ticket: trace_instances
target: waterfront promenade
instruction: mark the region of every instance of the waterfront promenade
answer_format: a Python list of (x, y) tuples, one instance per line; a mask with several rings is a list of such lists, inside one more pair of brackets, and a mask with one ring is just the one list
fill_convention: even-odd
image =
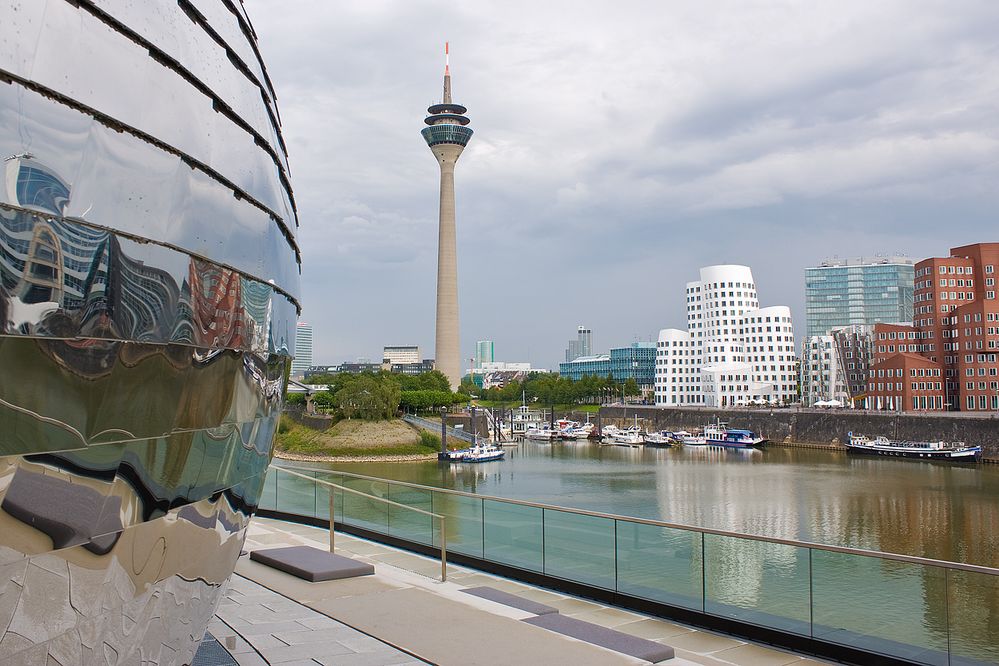
[[(560, 614), (674, 647), (676, 657), (664, 663), (679, 665), (741, 666), (826, 663), (776, 649), (674, 623), (449, 564), (446, 584), (437, 580), (441, 566), (437, 560), (337, 532), (336, 552), (375, 565), (374, 576), (311, 584), (241, 557), (227, 598), (210, 630), (222, 645), (239, 645), (233, 656), (240, 666), (324, 664), (379, 666), (428, 662), (439, 664), (649, 664), (643, 660), (574, 639), (522, 622), (532, 614), (461, 592), (467, 588), (487, 586), (557, 608)], [(328, 530), (257, 517), (250, 526), (245, 550), (296, 545), (328, 548)]]

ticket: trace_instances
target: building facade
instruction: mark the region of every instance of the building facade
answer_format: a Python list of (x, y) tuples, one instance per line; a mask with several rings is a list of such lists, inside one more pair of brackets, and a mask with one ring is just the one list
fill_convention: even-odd
[(806, 337), (829, 335), (832, 330), (852, 325), (870, 325), (881, 322), (910, 322), (913, 315), (913, 286), (914, 268), (912, 259), (902, 256), (824, 260), (819, 266), (806, 268), (805, 283), (806, 317)]
[(382, 361), (384, 365), (389, 366), (396, 364), (416, 364), (421, 362), (421, 357), (419, 347), (415, 345), (398, 345), (394, 346), (386, 346), (383, 348)]
[(720, 407), (762, 403), (780, 404), (794, 401), (797, 396), (797, 376), (793, 327), (790, 309), (785, 306), (760, 308), (754, 279), (750, 267), (735, 265), (719, 265), (701, 268), (699, 280), (686, 285), (687, 330), (663, 329), (658, 337), (655, 367), (655, 400), (658, 405), (700, 405)]
[(572, 361), (559, 363), (559, 375), (578, 381), (586, 376), (596, 376), (605, 377), (609, 375), (617, 382), (623, 382), (633, 378), (644, 391), (651, 390), (655, 380), (655, 367), (656, 347), (654, 343), (635, 342), (626, 347), (612, 348), (609, 354), (593, 355), (578, 357)]
[(474, 368), (482, 368), (484, 364), (495, 362), (495, 351), (494, 342), (490, 340), (481, 340), (476, 342), (474, 360)]
[[(914, 276), (914, 318), (911, 326), (879, 327), (875, 363), (868, 381), (870, 397), (868, 405), (872, 409), (924, 410), (999, 411), (999, 301), (996, 297), (996, 271), (999, 266), (999, 243), (981, 243), (951, 248), (950, 256), (924, 259), (916, 264)], [(917, 355), (930, 364), (901, 366), (902, 360), (893, 357), (901, 354)], [(887, 379), (889, 371), (894, 380), (890, 394)]]
[(303, 378), (306, 372), (313, 364), (313, 326), (304, 322), (299, 322), (296, 328), (295, 355), (292, 363), (291, 376), (295, 378)]
[(587, 327), (580, 325), (577, 329), (577, 336), (575, 340), (570, 340), (565, 353), (565, 361), (570, 362), (578, 358), (592, 355), (592, 331)]
[(800, 373), (801, 401), (804, 406), (814, 406), (819, 402), (837, 401), (843, 406), (864, 407), (869, 369), (874, 362), (875, 326), (854, 325), (832, 330), (830, 335), (809, 337), (804, 341), (800, 358)]

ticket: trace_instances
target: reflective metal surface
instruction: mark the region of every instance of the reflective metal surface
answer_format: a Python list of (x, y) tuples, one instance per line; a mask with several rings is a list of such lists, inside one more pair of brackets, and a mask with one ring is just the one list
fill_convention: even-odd
[(240, 552), (248, 519), (257, 507), (277, 423), (295, 331), (299, 274), (295, 208), (273, 92), (239, 0), (181, 0), (175, 4), (102, 0), (0, 0), (5, 39), (0, 40), (0, 417), (0, 664), (189, 664)]

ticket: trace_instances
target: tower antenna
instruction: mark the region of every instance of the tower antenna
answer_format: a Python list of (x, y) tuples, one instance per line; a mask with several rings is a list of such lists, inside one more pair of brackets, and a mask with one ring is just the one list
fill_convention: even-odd
[(449, 68), (449, 42), (446, 41), (445, 46), (445, 71), (444, 76), (443, 103), (448, 104), (452, 103), (451, 86), (451, 82)]

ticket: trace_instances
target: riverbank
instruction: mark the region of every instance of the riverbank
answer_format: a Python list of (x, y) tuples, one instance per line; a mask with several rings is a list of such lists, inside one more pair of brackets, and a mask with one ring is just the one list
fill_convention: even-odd
[(637, 419), (646, 430), (699, 428), (718, 419), (734, 427), (750, 429), (768, 437), (774, 445), (798, 446), (807, 445), (840, 450), (849, 432), (914, 441), (939, 440), (964, 442), (969, 445), (982, 445), (984, 461), (999, 463), (999, 420), (991, 416), (961, 415), (904, 414), (850, 410), (760, 409), (741, 408), (729, 410), (679, 407), (629, 406), (603, 406), (598, 414), (603, 424), (631, 425)]
[(393, 455), (343, 456), (313, 455), (296, 454), (279, 451), (275, 451), (275, 458), (283, 460), (298, 462), (350, 463), (385, 462), (419, 462), (437, 459), (437, 453)]
[(417, 430), (402, 420), (368, 421), (353, 419), (341, 420), (331, 427), (322, 430), (311, 428), (286, 417), (282, 419), (275, 441), (275, 456), (286, 460), (318, 462), (402, 461), (435, 459), (441, 442), (435, 434)]

